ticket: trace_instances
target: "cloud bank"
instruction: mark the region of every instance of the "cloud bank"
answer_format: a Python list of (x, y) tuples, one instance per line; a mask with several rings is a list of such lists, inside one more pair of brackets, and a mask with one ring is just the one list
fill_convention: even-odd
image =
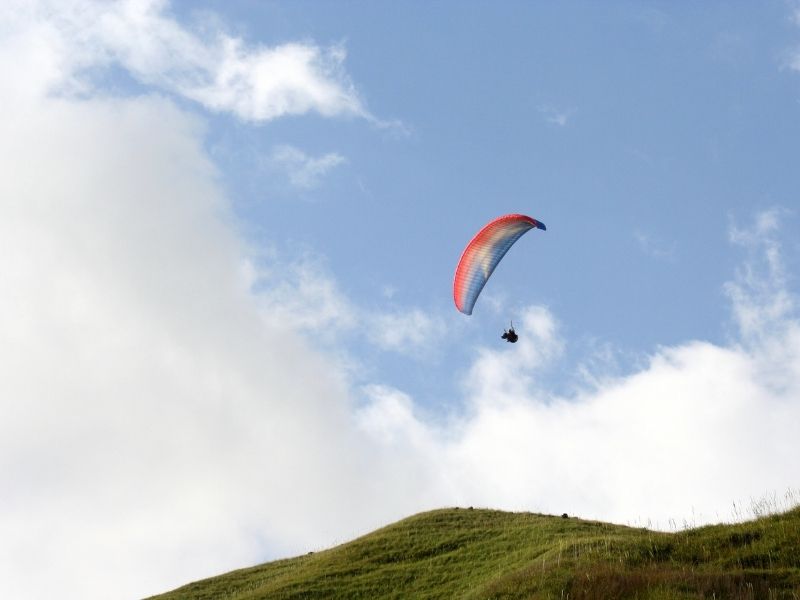
[[(796, 486), (795, 460), (800, 450), (795, 430), (800, 414), (800, 330), (778, 240), (779, 212), (761, 216), (758, 237), (732, 229), (732, 241), (744, 250), (745, 260), (727, 287), (737, 328), (724, 347), (699, 340), (654, 350), (645, 367), (622, 377), (594, 376), (595, 385), (567, 397), (551, 393), (539, 383), (543, 374), (558, 368), (566, 343), (554, 315), (545, 307), (528, 307), (519, 328), (527, 333), (513, 348), (475, 348), (460, 399), (444, 399), (460, 409), (434, 420), (395, 382), (357, 382), (333, 346), (323, 352), (304, 341), (303, 332), (347, 328), (358, 307), (303, 261), (271, 265), (287, 276), (273, 286), (239, 234), (204, 147), (204, 123), (169, 99), (152, 93), (118, 99), (85, 87), (81, 93), (51, 97), (52, 84), (86, 86), (80, 70), (112, 56), (133, 73), (168, 90), (214, 88), (217, 71), (199, 68), (199, 88), (191, 86), (191, 66), (211, 64), (160, 3), (75, 4), (69, 18), (42, 5), (21, 3), (14, 27), (4, 27), (0, 55), (10, 88), (0, 101), (0, 271), (0, 481), (0, 596), (10, 598), (140, 598), (217, 572), (342, 541), (401, 516), (436, 506), (459, 504), (571, 514), (627, 522), (639, 519), (667, 526), (669, 519), (701, 522), (729, 517), (729, 503)], [(85, 34), (86, 51), (64, 65), (60, 50), (71, 44), (87, 11), (94, 18), (145, 20), (158, 35), (142, 51), (107, 41), (91, 27)], [(393, 350), (420, 352), (426, 342), (416, 332), (436, 317), (412, 311), (410, 320), (386, 316), (374, 344)], [(197, 100), (246, 115), (290, 114), (291, 108), (254, 108), (251, 86), (242, 85), (225, 101)], [(171, 67), (164, 69), (161, 48), (170, 47)], [(298, 81), (309, 71), (300, 61)]]

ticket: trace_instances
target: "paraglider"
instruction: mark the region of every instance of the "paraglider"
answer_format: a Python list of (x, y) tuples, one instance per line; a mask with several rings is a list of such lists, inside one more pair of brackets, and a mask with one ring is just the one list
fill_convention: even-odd
[(511, 322), (511, 326), (509, 330), (505, 330), (501, 338), (505, 340), (510, 343), (514, 343), (518, 340), (518, 336), (515, 331), (513, 327), (513, 322)]
[[(456, 308), (465, 315), (470, 315), (481, 292), (489, 278), (501, 260), (515, 242), (530, 229), (536, 228), (546, 230), (545, 225), (541, 222), (523, 214), (509, 214), (497, 218), (491, 221), (480, 230), (467, 245), (462, 254), (455, 271), (453, 292)], [(511, 329), (503, 334), (502, 338), (514, 344), (519, 339), (512, 325)]]

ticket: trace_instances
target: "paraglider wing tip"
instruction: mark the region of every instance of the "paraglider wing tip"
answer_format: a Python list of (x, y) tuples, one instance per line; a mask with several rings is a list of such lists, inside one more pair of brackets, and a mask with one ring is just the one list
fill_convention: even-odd
[(536, 221), (536, 226), (538, 229), (545, 230), (547, 229), (544, 223), (540, 222), (541, 221)]
[(457, 300), (455, 304), (457, 309), (457, 310), (463, 314), (467, 315), (471, 315), (472, 313), (472, 308), (470, 308), (460, 305)]

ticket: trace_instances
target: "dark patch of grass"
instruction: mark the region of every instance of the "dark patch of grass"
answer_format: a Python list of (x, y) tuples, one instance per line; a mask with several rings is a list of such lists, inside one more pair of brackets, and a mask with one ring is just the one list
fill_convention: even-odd
[(707, 572), (673, 566), (650, 566), (639, 569), (632, 569), (617, 565), (595, 565), (576, 574), (570, 583), (567, 594), (571, 600), (596, 600), (638, 598), (722, 598), (734, 600), (745, 600), (789, 598), (797, 598), (796, 587), (786, 573), (763, 571)]

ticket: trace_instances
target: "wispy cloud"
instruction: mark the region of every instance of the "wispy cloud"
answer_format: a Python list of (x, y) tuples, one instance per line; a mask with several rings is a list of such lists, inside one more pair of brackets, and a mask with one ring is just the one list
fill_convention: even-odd
[(323, 48), (310, 43), (289, 43), (271, 47), (250, 43), (223, 30), (218, 26), (193, 29), (178, 22), (168, 13), (168, 2), (161, 0), (121, 0), (113, 2), (93, 2), (89, 0), (41, 0), (34, 2), (12, 0), (4, 5), (3, 14), (15, 34), (9, 37), (14, 44), (39, 62), (35, 73), (44, 88), (85, 92), (91, 88), (93, 69), (116, 63), (144, 84), (160, 88), (192, 100), (213, 111), (229, 112), (246, 121), (268, 121), (282, 116), (316, 112), (328, 117), (340, 115), (362, 117), (381, 126), (381, 122), (368, 111), (344, 69), (346, 50), (341, 46)]
[(645, 254), (659, 260), (674, 261), (676, 256), (676, 242), (667, 243), (661, 240), (658, 240), (651, 235), (638, 230), (634, 232), (634, 236), (640, 248)]
[[(796, 71), (800, 71), (800, 49), (796, 46), (786, 52), (784, 63), (784, 66)], [(789, 19), (795, 25), (800, 27), (800, 2), (796, 1), (792, 3)]]
[(354, 327), (356, 323), (356, 308), (341, 291), (336, 281), (326, 269), (320, 260), (308, 255), (295, 260), (274, 260), (260, 266), (254, 270), (257, 274), (251, 285), (258, 293), (258, 303), (263, 320), (271, 326), (288, 332), (301, 330), (330, 342), (340, 334)]
[(743, 228), (732, 223), (729, 232), (730, 241), (744, 249), (749, 257), (737, 270), (737, 278), (726, 284), (725, 289), (733, 304), (735, 318), (741, 333), (745, 338), (771, 336), (778, 334), (773, 328), (781, 329), (797, 308), (796, 298), (788, 290), (788, 279), (777, 234), (782, 220), (790, 214), (787, 210), (774, 208), (761, 213)]
[(382, 349), (408, 354), (429, 356), (433, 347), (441, 338), (444, 328), (443, 320), (417, 308), (376, 314), (370, 320), (369, 331), (371, 341)]
[(737, 31), (721, 31), (714, 35), (710, 42), (709, 51), (710, 56), (714, 59), (732, 65), (739, 65), (747, 61), (754, 54), (752, 50), (752, 40), (746, 35)]
[(300, 149), (290, 145), (281, 145), (274, 148), (268, 159), (272, 165), (286, 172), (292, 185), (299, 188), (308, 190), (317, 187), (324, 176), (336, 167), (347, 162), (345, 157), (337, 153), (328, 153), (316, 158), (308, 155)]
[(562, 109), (554, 107), (550, 105), (540, 105), (537, 110), (547, 123), (561, 127), (566, 126), (573, 115), (576, 111), (575, 109)]

